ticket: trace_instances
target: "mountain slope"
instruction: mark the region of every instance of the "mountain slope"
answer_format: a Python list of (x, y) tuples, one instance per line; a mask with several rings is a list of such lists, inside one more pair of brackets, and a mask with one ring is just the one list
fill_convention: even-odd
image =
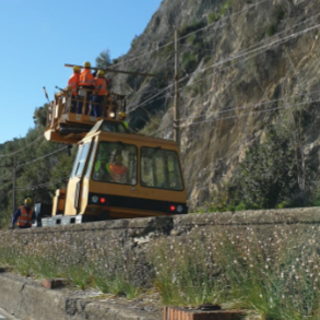
[[(306, 160), (319, 143), (318, 117), (319, 53), (319, 2), (279, 0), (251, 1), (243, 0), (211, 1), (201, 0), (195, 1), (164, 0), (141, 36), (135, 39), (128, 54), (120, 58), (116, 67), (136, 71), (157, 73), (173, 78), (174, 70), (174, 47), (172, 43), (164, 47), (164, 45), (173, 41), (174, 26), (179, 29), (179, 62), (181, 106), (182, 143), (181, 148), (185, 175), (192, 208), (211, 199), (227, 182), (231, 183), (246, 153), (254, 144), (263, 142), (269, 125), (283, 126), (286, 119), (291, 119), (294, 111), (305, 109), (308, 119), (301, 131), (303, 138), (302, 153)], [(118, 75), (113, 77), (114, 88), (130, 95), (129, 114), (131, 126), (141, 129), (153, 118), (153, 127), (163, 129), (155, 134), (172, 139), (172, 108), (174, 91), (173, 80), (161, 80), (147, 78)], [(295, 121), (288, 122), (286, 129), (295, 127)], [(162, 119), (154, 120), (156, 114), (161, 115)], [(148, 124), (144, 131), (148, 133)], [(152, 100), (154, 94), (159, 95)]]

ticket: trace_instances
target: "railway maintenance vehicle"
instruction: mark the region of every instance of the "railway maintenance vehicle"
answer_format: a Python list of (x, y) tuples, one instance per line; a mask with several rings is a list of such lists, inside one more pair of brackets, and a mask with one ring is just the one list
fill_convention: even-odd
[[(48, 205), (36, 203), (35, 208), (38, 224), (45, 226), (52, 226), (114, 219), (159, 216), (188, 213), (187, 194), (182, 171), (178, 145), (174, 141), (151, 137), (131, 132), (124, 123), (126, 108), (126, 100), (124, 95), (113, 93), (108, 93), (101, 104), (101, 117), (97, 118), (90, 114), (90, 108), (94, 108), (94, 103), (87, 101), (88, 90), (83, 88), (79, 90), (79, 97), (74, 97), (68, 89), (57, 93), (48, 113), (47, 127), (44, 136), (49, 141), (70, 144), (78, 144), (78, 149), (72, 171), (65, 189), (56, 189), (52, 204)], [(72, 110), (71, 106), (82, 102), (81, 114), (78, 109)], [(88, 102), (90, 107), (87, 115), (85, 106)]]

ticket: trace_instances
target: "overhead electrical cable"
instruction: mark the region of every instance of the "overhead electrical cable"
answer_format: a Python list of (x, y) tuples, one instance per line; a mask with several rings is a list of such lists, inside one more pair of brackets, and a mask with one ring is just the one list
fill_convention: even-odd
[(22, 148), (11, 153), (5, 154), (0, 154), (0, 158), (7, 157), (7, 156), (11, 156), (18, 153), (23, 151), (27, 148), (32, 145), (40, 139), (44, 137), (41, 135), (42, 136), (38, 136), (38, 138), (37, 138), (33, 141)]
[(0, 202), (4, 200), (8, 195), (11, 191), (12, 193), (12, 189), (10, 186), (10, 189), (9, 189), (4, 193), (0, 195)]
[[(152, 101), (161, 94), (165, 92), (170, 88), (174, 86), (175, 85), (174, 83), (169, 85), (156, 94), (150, 97), (146, 100), (144, 101), (140, 104), (136, 106), (130, 110), (130, 106), (128, 106), (129, 112), (128, 110), (128, 114), (129, 114), (133, 111), (140, 107), (144, 106), (144, 105), (148, 104), (148, 102)], [(190, 75), (187, 75), (183, 77), (178, 81), (180, 82), (184, 81)]]
[(289, 31), (296, 28), (301, 25), (307, 23), (307, 22), (316, 18), (320, 15), (320, 13), (317, 14), (307, 19), (290, 26), (290, 27), (287, 28), (265, 39), (263, 39), (255, 44), (254, 44), (247, 48), (243, 49), (243, 50), (238, 52), (238, 54), (243, 52), (242, 51), (247, 51), (253, 49), (257, 46), (264, 42), (269, 41), (274, 38), (279, 37), (279, 35), (280, 35)]
[(18, 165), (17, 168), (21, 168), (21, 167), (37, 161), (45, 158), (50, 156), (63, 150), (68, 148), (68, 146), (65, 146), (61, 148), (48, 154), (44, 155), (32, 160)]
[(178, 40), (181, 40), (186, 38), (192, 35), (209, 28), (221, 23), (232, 18), (237, 15), (247, 11), (267, 1), (271, 1), (269, 0), (263, 0), (251, 5), (244, 9), (238, 11), (217, 21), (213, 23), (202, 28), (201, 28), (189, 33), (188, 34), (178, 38)]
[[(265, 51), (268, 50), (270, 45), (276, 45), (273, 43), (260, 47), (252, 50), (240, 51), (236, 57), (232, 58), (225, 58), (211, 66), (207, 68), (204, 68), (200, 70), (196, 70), (193, 74), (197, 71), (197, 73), (202, 72), (215, 66), (225, 62), (232, 61), (235, 59), (237, 59), (243, 55), (249, 54), (253, 52), (258, 49), (265, 48)], [(136, 106), (127, 113), (129, 113), (153, 100), (152, 98), (154, 98), (158, 96), (163, 92), (164, 92), (169, 88), (175, 85), (171, 84), (161, 91), (155, 95), (147, 99), (147, 100)], [(294, 27), (291, 27), (278, 33), (273, 36), (278, 36), (283, 33), (287, 31), (292, 29)], [(297, 35), (296, 36), (308, 31), (309, 30), (302, 30), (304, 31), (297, 33), (299, 34), (292, 34), (288, 36), (289, 38), (295, 35)], [(294, 26), (297, 26), (301, 24), (307, 22), (305, 21), (298, 23)], [(309, 20), (313, 19), (317, 16), (320, 14), (318, 14), (308, 19)], [(195, 83), (192, 83), (185, 86), (185, 87), (193, 85)], [(280, 39), (282, 42), (285, 38)], [(270, 38), (266, 40), (266, 41), (270, 41)], [(264, 0), (259, 3), (266, 1), (268, 0)], [(243, 10), (238, 11), (243, 13)], [(245, 60), (249, 57), (245, 57), (244, 61)], [(256, 7), (257, 4), (252, 5)], [(186, 75), (190, 77), (192, 75)], [(178, 89), (181, 91), (182, 89), (183, 88)], [(253, 45), (250, 49), (254, 47)], [(250, 58), (254, 57), (252, 56), (248, 58)], [(201, 79), (197, 81), (198, 83)], [(184, 78), (181, 80), (180, 81), (184, 80)], [(280, 40), (276, 41), (276, 42), (280, 42), (278, 41)], [(211, 75), (207, 76), (210, 77)]]
[(223, 120), (235, 118), (238, 118), (255, 114), (265, 113), (267, 112), (279, 110), (284, 109), (289, 109), (300, 106), (304, 105), (309, 104), (320, 102), (320, 99), (316, 100), (314, 100), (300, 103), (292, 105), (284, 105), (286, 106), (272, 108), (258, 111), (250, 111), (252, 112), (236, 115), (226, 117), (218, 118), (213, 117), (205, 120), (195, 122), (188, 124), (179, 126), (181, 127), (181, 128), (203, 123), (210, 122), (218, 121)]
[[(254, 50), (243, 51), (236, 56), (232, 58), (224, 58), (209, 67), (203, 68), (194, 72), (183, 77), (179, 82), (185, 80), (185, 77), (189, 77), (196, 73), (202, 72), (220, 65), (226, 62), (230, 62), (234, 60), (244, 56), (244, 59), (238, 61), (240, 62), (245, 61), (249, 59), (270, 49), (269, 47), (281, 44), (282, 41), (284, 43), (294, 37), (301, 35), (314, 29), (319, 27), (320, 25), (317, 25), (312, 27), (307, 28), (297, 33), (290, 34), (289, 36), (280, 39), (272, 43), (266, 44), (258, 48), (252, 49)], [(146, 104), (151, 101), (169, 88), (175, 85), (171, 84), (161, 91), (147, 100), (136, 106), (127, 113), (129, 113)], [(179, 91), (186, 87), (189, 87), (202, 80), (211, 76), (211, 74), (209, 75), (189, 84), (188, 84), (183, 87), (179, 88)], [(227, 69), (232, 68), (229, 66), (217, 72), (225, 71)], [(251, 54), (252, 52), (256, 53), (252, 56), (246, 57), (247, 54)], [(308, 20), (314, 18), (320, 14), (318, 14), (308, 19)], [(262, 51), (257, 53), (255, 51), (264, 49)], [(285, 31), (283, 31), (275, 35), (281, 34)], [(293, 28), (288, 28), (287, 31)], [(298, 23), (298, 25), (302, 23)], [(269, 41), (269, 39), (266, 40)]]
[[(178, 37), (178, 41), (188, 37), (205, 29), (221, 24), (221, 22), (227, 21), (227, 20), (232, 18), (237, 15), (247, 11), (257, 6), (262, 3), (271, 0), (263, 0), (255, 4), (253, 4), (246, 8), (238, 11), (215, 22), (202, 28), (198, 29), (195, 31), (188, 33), (188, 34), (181, 37)], [(170, 45), (174, 44), (174, 40), (169, 42), (155, 49), (151, 50), (147, 50), (146, 52), (132, 58), (121, 61), (118, 63), (112, 65), (112, 67), (115, 67), (125, 63), (133, 61), (159, 50), (164, 48)], [(221, 27), (224, 26), (223, 24)]]
[(0, 179), (0, 183), (5, 180), (10, 176), (13, 174), (11, 173), (6, 174), (8, 175), (3, 176), (1, 180)]
[[(266, 101), (263, 101), (259, 103), (248, 105), (247, 106), (231, 108), (223, 110), (217, 110), (217, 113), (221, 114), (230, 112), (235, 111), (247, 109), (251, 108), (255, 108), (261, 106), (274, 103), (281, 102), (287, 99), (291, 99), (293, 98), (305, 96), (317, 93), (320, 93), (320, 90), (316, 90), (318, 91), (307, 92), (303, 94), (296, 94), (289, 96), (285, 96), (281, 98), (277, 99), (270, 100)], [(187, 117), (178, 119), (181, 121), (186, 120), (190, 120), (199, 118), (207, 116), (208, 115), (197, 115), (199, 116)]]
[(49, 182), (36, 185), (31, 186), (19, 187), (15, 188), (15, 190), (27, 190), (34, 189), (45, 188), (45, 187), (53, 185), (59, 182), (62, 182), (67, 180), (71, 176), (66, 176), (66, 177), (54, 180), (54, 181)]
[(319, 28), (320, 24), (317, 24), (317, 25), (310, 27), (298, 32), (291, 34), (288, 36), (281, 38), (270, 43), (257, 48), (237, 55), (217, 62), (208, 67), (202, 69), (199, 71), (203, 71), (214, 68), (242, 57), (246, 55), (253, 54), (259, 54), (262, 52), (256, 52), (260, 50), (265, 50), (263, 52), (270, 49), (271, 48), (282, 43), (284, 43), (299, 36)]
[(158, 96), (164, 92), (166, 92), (169, 88), (174, 86), (174, 84), (171, 84), (152, 96), (148, 98), (140, 104), (136, 106), (131, 109), (130, 110), (130, 105), (126, 108), (128, 108), (128, 112), (126, 113), (130, 114), (133, 111), (142, 106), (143, 106), (148, 103), (148, 102), (154, 100), (152, 99)]

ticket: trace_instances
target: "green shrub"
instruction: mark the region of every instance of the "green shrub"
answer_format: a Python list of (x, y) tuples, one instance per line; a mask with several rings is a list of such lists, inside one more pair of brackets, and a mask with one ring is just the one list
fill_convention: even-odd
[(275, 206), (275, 208), (281, 209), (285, 208), (289, 208), (290, 207), (290, 203), (288, 201), (284, 201), (280, 203)]
[(156, 274), (155, 281), (155, 287), (159, 290), (163, 303), (167, 305), (176, 305), (174, 306), (186, 305), (193, 306), (205, 303), (211, 303), (217, 299), (217, 293), (214, 279), (208, 271), (211, 265), (207, 266), (206, 255), (207, 251), (200, 239), (193, 239), (189, 242), (185, 242), (181, 245), (178, 243), (173, 243), (169, 245), (165, 243), (160, 243), (153, 252), (152, 259)]
[(198, 57), (196, 55), (193, 51), (188, 51), (184, 53), (183, 52), (182, 61), (182, 65), (184, 69), (188, 72), (191, 72), (195, 70), (197, 66), (198, 61)]
[[(91, 262), (85, 264), (81, 264), (70, 261), (65, 264), (58, 263), (58, 259), (57, 258), (58, 252), (43, 252), (43, 254), (35, 253), (33, 249), (29, 252), (27, 247), (13, 247), (9, 248), (4, 248), (0, 249), (0, 263), (4, 266), (9, 266), (11, 270), (19, 273), (25, 276), (32, 276), (50, 278), (62, 277), (68, 279), (70, 283), (82, 289), (89, 287), (97, 287), (101, 292), (124, 296), (128, 299), (134, 298), (141, 293), (141, 289), (135, 286), (133, 281), (131, 278), (131, 271), (110, 275), (106, 272), (103, 272), (99, 269)], [(115, 263), (121, 264), (120, 260)], [(40, 252), (43, 250), (36, 250)]]
[(138, 132), (145, 135), (149, 135), (156, 131), (159, 127), (162, 119), (164, 115), (164, 112), (159, 112), (159, 113), (153, 116), (149, 121), (143, 128), (143, 129)]
[(201, 83), (203, 82), (199, 82), (195, 84), (190, 86), (189, 88), (188, 86), (188, 92), (190, 92), (191, 96), (191, 97), (195, 97), (203, 94), (205, 90), (205, 84)]
[(110, 293), (117, 296), (123, 296), (127, 298), (128, 299), (132, 299), (137, 297), (141, 292), (140, 288), (135, 287), (132, 281), (129, 281), (125, 280), (123, 276), (119, 274), (112, 278), (109, 278), (104, 275), (100, 273), (97, 273), (94, 277), (94, 283), (97, 288), (103, 293)]
[(294, 194), (298, 188), (297, 169), (296, 171), (294, 151), (291, 144), (290, 139), (286, 132), (283, 133), (275, 127), (270, 126), (266, 135), (264, 143), (255, 143), (246, 153), (246, 157), (239, 165), (239, 170), (235, 177), (234, 186), (236, 186), (239, 202), (245, 203), (247, 209), (273, 208), (278, 204), (282, 202), (290, 195)]
[(209, 12), (208, 19), (208, 23), (209, 25), (214, 23), (214, 22), (219, 20), (220, 17), (219, 16), (216, 12), (211, 12), (210, 14)]
[(267, 29), (266, 34), (269, 36), (273, 36), (275, 33), (275, 26), (274, 25), (270, 25)]
[(286, 15), (286, 11), (285, 11), (283, 6), (281, 5), (276, 5), (275, 7), (274, 5), (272, 16), (272, 21), (271, 25), (267, 27), (266, 32), (266, 33), (268, 36), (272, 36), (276, 33), (276, 29), (279, 23), (284, 19)]
[(179, 31), (179, 37), (183, 37), (190, 33), (191, 33), (198, 30), (199, 29), (203, 28), (206, 24), (204, 21), (195, 21), (191, 24), (187, 24), (185, 23)]
[(195, 43), (197, 38), (196, 34), (191, 35), (189, 38), (188, 36), (188, 41), (190, 44), (194, 44)]
[(276, 23), (278, 23), (285, 18), (286, 14), (286, 12), (283, 6), (284, 5), (279, 4), (275, 6), (274, 5), (273, 13), (273, 17)]
[(135, 36), (131, 42), (131, 48), (133, 48), (137, 45), (139, 38), (138, 34), (137, 36), (136, 34)]
[(220, 10), (220, 13), (223, 17), (231, 7), (233, 3), (233, 0), (227, 0), (222, 6)]
[(232, 308), (250, 311), (251, 319), (287, 320), (319, 319), (320, 305), (320, 284), (318, 270), (320, 258), (316, 247), (312, 246), (307, 250), (304, 245), (313, 241), (319, 237), (320, 231), (316, 229), (310, 229), (310, 233), (302, 237), (298, 230), (292, 236), (292, 228), (274, 227), (272, 238), (264, 240), (259, 228), (255, 229), (250, 227), (243, 229), (238, 229), (231, 233), (217, 228), (211, 237), (203, 238), (199, 235), (190, 235), (171, 242), (160, 240), (153, 249), (152, 260), (155, 271), (155, 284), (159, 290), (163, 303), (167, 305), (196, 306), (203, 303), (219, 303)]
[(235, 205), (235, 210), (233, 211), (243, 211), (247, 209), (246, 206), (246, 204), (242, 202), (241, 203), (236, 206)]

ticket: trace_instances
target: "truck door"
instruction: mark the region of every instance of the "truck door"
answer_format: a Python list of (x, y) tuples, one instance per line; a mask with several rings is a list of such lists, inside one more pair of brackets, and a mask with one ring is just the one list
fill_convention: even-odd
[(92, 141), (90, 141), (80, 145), (78, 151), (74, 164), (71, 176), (68, 183), (66, 199), (65, 215), (75, 215), (79, 213), (81, 198), (82, 181), (84, 176), (84, 170), (89, 154), (89, 150), (91, 149)]

